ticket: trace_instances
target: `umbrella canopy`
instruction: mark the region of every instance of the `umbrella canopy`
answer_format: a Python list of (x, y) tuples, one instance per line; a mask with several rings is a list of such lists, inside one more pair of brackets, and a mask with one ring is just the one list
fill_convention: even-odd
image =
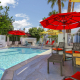
[[(17, 35), (25, 35), (25, 32), (20, 30), (12, 30), (14, 31), (9, 31), (8, 34)], [(16, 39), (17, 41), (17, 36)]]
[(57, 32), (61, 32), (59, 30), (55, 30), (51, 29), (45, 32), (51, 32), (52, 33)]
[[(44, 20), (40, 22), (43, 27), (46, 28), (58, 30), (68, 29), (72, 29), (75, 28), (80, 27), (80, 22), (79, 24), (80, 20), (80, 12), (68, 12), (70, 13), (66, 13), (54, 14)], [(53, 26), (54, 26), (54, 27), (53, 28)]]
[(64, 33), (62, 32), (54, 32), (52, 33), (48, 33), (48, 35), (57, 35), (61, 33)]
[(48, 32), (49, 35), (58, 35), (60, 33), (64, 33), (59, 31), (60, 30), (56, 30), (50, 29), (52, 30), (45, 31)]
[(25, 35), (25, 32), (24, 31), (14, 30), (13, 31), (9, 31), (8, 34), (17, 35)]
[[(40, 22), (43, 27), (46, 28), (58, 30), (72, 29), (75, 28), (80, 27), (80, 12), (68, 12), (70, 13), (66, 13), (54, 14), (44, 20)], [(65, 31), (63, 36), (64, 38), (64, 43), (65, 41)], [(64, 45), (64, 54), (65, 52), (65, 43)]]
[(42, 32), (39, 33), (41, 34), (47, 34), (49, 32), (44, 31)]

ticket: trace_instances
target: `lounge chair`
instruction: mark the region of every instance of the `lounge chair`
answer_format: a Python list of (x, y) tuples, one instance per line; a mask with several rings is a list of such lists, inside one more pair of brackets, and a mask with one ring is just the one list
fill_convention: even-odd
[(80, 72), (78, 70), (74, 75), (70, 76), (67, 76), (62, 79), (64, 80), (80, 80)]
[(25, 42), (26, 44), (22, 46), (25, 46), (32, 45), (26, 41)]
[[(73, 43), (73, 47), (72, 50), (65, 51), (65, 55), (68, 54), (68, 55), (72, 55), (74, 53), (79, 53), (80, 55), (80, 43)], [(72, 58), (72, 56), (70, 57), (65, 57), (65, 59), (68, 58)], [(67, 49), (69, 48), (64, 48)]]
[(0, 47), (3, 47), (3, 45), (1, 41), (0, 43)]
[(9, 47), (13, 47), (15, 45), (15, 41), (11, 41), (13, 42), (9, 45)]
[(46, 42), (47, 43), (42, 45), (47, 45), (49, 41), (48, 39)]
[(53, 46), (53, 45), (55, 41), (54, 40), (50, 43), (52, 44), (48, 44), (47, 42), (46, 46)]
[(47, 39), (46, 44), (39, 44), (42, 45), (48, 45), (49, 39), (48, 41)]
[(37, 41), (36, 45), (40, 45), (42, 43), (39, 41)]
[(21, 44), (21, 41), (19, 41), (18, 44)]

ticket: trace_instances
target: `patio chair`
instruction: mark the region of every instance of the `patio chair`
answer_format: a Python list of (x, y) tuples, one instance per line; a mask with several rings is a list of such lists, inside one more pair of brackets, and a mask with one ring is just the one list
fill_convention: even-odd
[(21, 41), (19, 41), (18, 44), (21, 44)]
[(77, 72), (73, 75), (71, 76), (67, 76), (62, 79), (65, 80), (80, 80), (80, 72), (79, 71)]
[(3, 43), (1, 41), (0, 43), (0, 47), (3, 47)]
[[(73, 43), (73, 48), (71, 48), (72, 50), (65, 51), (65, 55), (68, 54), (68, 55), (72, 55), (73, 52), (74, 53), (80, 53), (79, 49), (80, 51), (80, 43)], [(72, 56), (71, 57), (67, 57), (65, 56), (66, 61), (68, 58), (72, 58)], [(64, 48), (67, 49), (69, 48)], [(72, 60), (73, 62), (73, 59)]]
[[(73, 53), (72, 57), (73, 59), (73, 71), (75, 74), (76, 71), (76, 67), (80, 68), (80, 53)], [(79, 75), (79, 77), (80, 77), (80, 76)]]
[(16, 44), (15, 43), (15, 41), (12, 41), (12, 45)]
[(64, 42), (59, 42), (59, 45), (55, 48), (52, 49), (58, 52), (57, 53), (60, 51), (63, 51), (64, 49)]
[(25, 46), (32, 45), (26, 41), (25, 42), (26, 44), (22, 46)]
[(14, 45), (15, 45), (15, 41), (11, 41), (13, 42), (8, 46), (11, 47)]

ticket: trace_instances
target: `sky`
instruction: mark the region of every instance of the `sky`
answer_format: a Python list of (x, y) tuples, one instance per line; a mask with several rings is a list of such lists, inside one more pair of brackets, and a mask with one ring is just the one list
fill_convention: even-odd
[[(39, 24), (41, 23), (39, 23), (42, 19), (42, 18), (46, 17), (50, 17), (48, 16), (49, 12), (53, 11), (52, 10), (51, 5), (51, 3), (48, 4), (48, 0), (0, 0), (1, 1), (1, 5), (4, 6), (2, 7), (9, 6), (10, 9), (8, 10), (11, 10), (7, 13), (9, 13), (9, 17), (13, 16), (13, 19), (15, 19), (15, 22), (13, 24), (15, 30), (19, 29), (23, 30), (21, 29), (25, 28), (25, 32), (28, 32), (29, 29), (33, 27), (38, 27), (36, 28), (40, 27)], [(64, 2), (64, 7), (62, 9), (62, 13), (66, 13), (68, 8), (68, 2), (70, 0), (65, 1), (67, 2)], [(75, 3), (74, 7), (74, 11), (79, 12), (80, 12), (80, 3)], [(58, 10), (58, 5), (55, 3), (54, 7), (53, 5), (53, 10), (59, 11)], [(79, 28), (74, 28), (76, 29), (72, 29), (71, 32), (72, 33), (76, 33), (77, 32)], [(47, 30), (46, 28), (45, 30)]]

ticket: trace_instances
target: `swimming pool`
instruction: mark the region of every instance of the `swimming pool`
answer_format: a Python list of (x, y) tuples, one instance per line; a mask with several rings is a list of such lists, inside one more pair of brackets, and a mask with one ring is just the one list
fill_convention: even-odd
[(16, 47), (18, 48), (15, 47), (15, 48), (1, 49), (0, 50), (0, 80), (5, 70), (19, 63), (24, 61), (37, 55), (41, 53), (47, 51), (45, 50), (38, 49), (30, 48), (20, 48)]

